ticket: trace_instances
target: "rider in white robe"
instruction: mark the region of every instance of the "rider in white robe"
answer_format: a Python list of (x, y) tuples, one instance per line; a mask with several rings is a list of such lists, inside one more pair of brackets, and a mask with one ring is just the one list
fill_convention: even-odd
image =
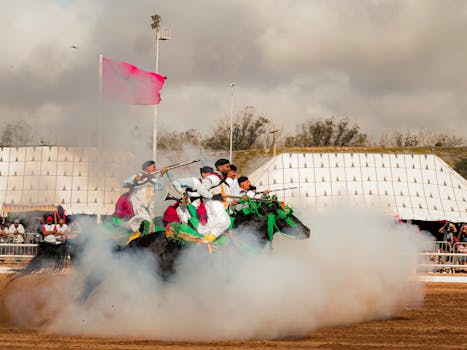
[[(153, 211), (154, 207), (154, 195), (156, 190), (158, 191), (163, 189), (165, 184), (164, 180), (161, 177), (156, 178), (157, 174), (150, 175), (156, 171), (156, 166), (154, 161), (148, 161), (143, 164), (141, 172), (130, 177), (123, 182), (123, 186), (131, 189), (130, 199), (133, 207), (134, 215), (126, 224), (133, 232), (137, 232), (144, 220), (148, 223), (143, 231), (150, 231), (154, 215)], [(162, 168), (160, 177), (161, 176), (168, 170), (166, 168)], [(148, 232), (140, 232), (143, 233), (150, 233)]]
[[(200, 168), (200, 172), (201, 178), (194, 177), (182, 178), (177, 179), (172, 182), (176, 190), (180, 193), (186, 193), (192, 200), (191, 204), (196, 207), (198, 207), (200, 200), (195, 198), (201, 197), (197, 191), (201, 184), (203, 179), (210, 175), (214, 170), (214, 169), (208, 166), (203, 166), (205, 167)], [(177, 214), (182, 223), (187, 223), (191, 216), (185, 204), (180, 204), (176, 209)]]
[(228, 205), (223, 196), (228, 194), (228, 186), (225, 180), (226, 175), (230, 167), (229, 161), (225, 159), (219, 159), (215, 164), (217, 170), (206, 177), (203, 180), (197, 191), (201, 196), (206, 208), (207, 216), (207, 222), (205, 225), (201, 224), (197, 227), (198, 232), (204, 235), (206, 243), (214, 240), (226, 231), (230, 225), (230, 216), (226, 213), (226, 208)]

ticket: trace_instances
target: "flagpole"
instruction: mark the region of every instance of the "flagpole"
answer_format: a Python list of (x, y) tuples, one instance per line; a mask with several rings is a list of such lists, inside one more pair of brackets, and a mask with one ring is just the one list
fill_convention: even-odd
[[(97, 162), (96, 166), (99, 172), (103, 168), (100, 164), (102, 149), (102, 138), (101, 134), (102, 128), (102, 84), (103, 62), (103, 55), (99, 53), (99, 90), (98, 107), (97, 130), (97, 158), (96, 156)], [(98, 172), (97, 181), (98, 190), (97, 197), (97, 224), (101, 224), (101, 217), (102, 195), (102, 191), (101, 180), (102, 178)]]
[[(155, 58), (155, 73), (158, 74), (159, 72), (159, 46), (160, 40), (170, 40), (170, 32), (169, 28), (161, 28), (160, 23), (162, 17), (156, 14), (151, 16), (153, 23), (151, 23), (151, 27), (155, 32), (156, 45)], [(158, 106), (159, 105), (155, 104), (154, 111), (153, 139), (153, 159), (156, 163), (157, 161), (157, 122)]]
[[(158, 108), (158, 104), (155, 104), (154, 111), (153, 132), (153, 161), (157, 163), (157, 120)], [(158, 74), (159, 62), (159, 49), (160, 33), (160, 29), (159, 25), (156, 29), (156, 37), (155, 68), (155, 73)]]

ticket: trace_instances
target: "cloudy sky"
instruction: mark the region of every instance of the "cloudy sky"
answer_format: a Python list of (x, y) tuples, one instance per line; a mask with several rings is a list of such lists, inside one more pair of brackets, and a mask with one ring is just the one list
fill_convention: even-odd
[[(168, 77), (159, 107), (158, 128), (168, 130), (196, 128), (205, 134), (218, 120), (230, 114), (230, 82), (236, 82), (234, 97), (236, 112), (247, 106), (254, 106), (257, 112), (270, 118), (276, 126), (292, 132), (298, 124), (308, 120), (334, 116), (339, 119), (345, 117), (361, 126), (362, 131), (374, 136), (411, 128), (423, 128), (460, 136), (467, 136), (467, 2), (463, 0), (371, 0), (349, 1), (301, 0), (184, 0), (99, 0), (0, 0), (0, 35), (3, 56), (0, 61), (0, 115), (2, 123), (22, 119), (28, 121), (41, 133), (47, 132), (62, 140), (93, 140), (97, 116), (98, 55), (132, 63), (146, 70), (155, 70), (155, 43), (150, 16), (156, 13), (162, 16), (162, 27), (171, 27), (172, 39), (160, 43), (159, 72)], [(106, 106), (103, 120), (113, 134), (142, 140), (152, 133), (153, 107)]]

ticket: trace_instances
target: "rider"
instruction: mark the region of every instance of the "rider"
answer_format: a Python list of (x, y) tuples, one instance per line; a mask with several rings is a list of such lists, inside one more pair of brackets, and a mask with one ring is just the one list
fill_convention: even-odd
[(253, 199), (256, 195), (256, 187), (251, 185), (250, 181), (249, 181), (248, 177), (244, 176), (242, 176), (238, 178), (238, 183), (240, 188), (239, 195), (242, 196), (247, 196)]
[(230, 167), (230, 162), (226, 159), (220, 159), (215, 162), (216, 171), (211, 172), (208, 176), (204, 178), (197, 191), (200, 195), (205, 205), (207, 214), (207, 223), (198, 225), (198, 232), (204, 235), (206, 242), (211, 242), (227, 230), (230, 225), (230, 218), (226, 211), (228, 204), (225, 200), (224, 196), (228, 193), (228, 185), (225, 180)]
[(229, 194), (232, 195), (236, 195), (240, 192), (240, 188), (237, 179), (237, 168), (234, 164), (230, 164), (230, 169), (227, 174), (227, 176), (225, 180), (229, 187)]
[(196, 191), (201, 184), (202, 180), (213, 172), (215, 170), (211, 167), (207, 166), (203, 166), (200, 170), (200, 174), (201, 178), (195, 177), (180, 178), (173, 181), (173, 184), (176, 190), (182, 193), (186, 191), (190, 197), (199, 197), (199, 195)]
[[(156, 163), (152, 160), (142, 163), (142, 171), (130, 177), (123, 182), (123, 187), (129, 187), (131, 192), (130, 199), (133, 207), (134, 215), (125, 225), (130, 228), (135, 233), (140, 230), (141, 235), (151, 232), (152, 219), (154, 216), (153, 209), (154, 205), (153, 204), (155, 191), (163, 189), (164, 185), (162, 177), (156, 178)], [(167, 172), (167, 168), (161, 168), (161, 176)], [(143, 228), (141, 231), (140, 228), (141, 224), (143, 224)]]
[[(207, 166), (203, 166), (200, 170), (200, 174), (201, 178), (193, 177), (181, 178), (177, 179), (172, 182), (176, 190), (180, 193), (188, 196), (192, 204), (201, 211), (199, 198), (200, 196), (197, 190), (201, 184), (204, 178), (210, 175), (215, 170), (211, 167)], [(176, 203), (168, 207), (164, 213), (163, 218), (164, 227), (167, 223), (175, 221), (186, 223), (191, 216), (186, 206), (188, 203), (183, 202), (181, 206), (179, 202)], [(198, 211), (198, 215), (202, 214)]]

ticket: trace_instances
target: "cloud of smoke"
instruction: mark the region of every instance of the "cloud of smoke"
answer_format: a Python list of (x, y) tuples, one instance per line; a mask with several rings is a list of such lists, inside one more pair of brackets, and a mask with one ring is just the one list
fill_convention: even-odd
[[(162, 282), (155, 273), (157, 261), (152, 255), (140, 253), (134, 255), (112, 254), (109, 242), (102, 233), (92, 233), (81, 264), (66, 275), (66, 286), (58, 298), (46, 300), (51, 310), (56, 310), (44, 324), (47, 331), (64, 334), (168, 340), (217, 340), (262, 338), (270, 339), (304, 335), (318, 328), (393, 317), (406, 306), (418, 306), (423, 300), (423, 287), (415, 278), (415, 253), (430, 247), (431, 241), (412, 226), (395, 223), (393, 219), (371, 212), (341, 207), (311, 218), (305, 211), (299, 215), (312, 229), (312, 238), (304, 241), (290, 240), (279, 235), (275, 237), (273, 250), (264, 249), (260, 255), (253, 252), (261, 248), (255, 241), (242, 239), (243, 244), (232, 245), (227, 250), (210, 255), (205, 247), (194, 247), (185, 250), (178, 262), (176, 275), (168, 282)], [(102, 281), (83, 299), (85, 276)], [(41, 285), (29, 290), (33, 294), (42, 293), (53, 286)], [(27, 313), (27, 307), (21, 311)]]

